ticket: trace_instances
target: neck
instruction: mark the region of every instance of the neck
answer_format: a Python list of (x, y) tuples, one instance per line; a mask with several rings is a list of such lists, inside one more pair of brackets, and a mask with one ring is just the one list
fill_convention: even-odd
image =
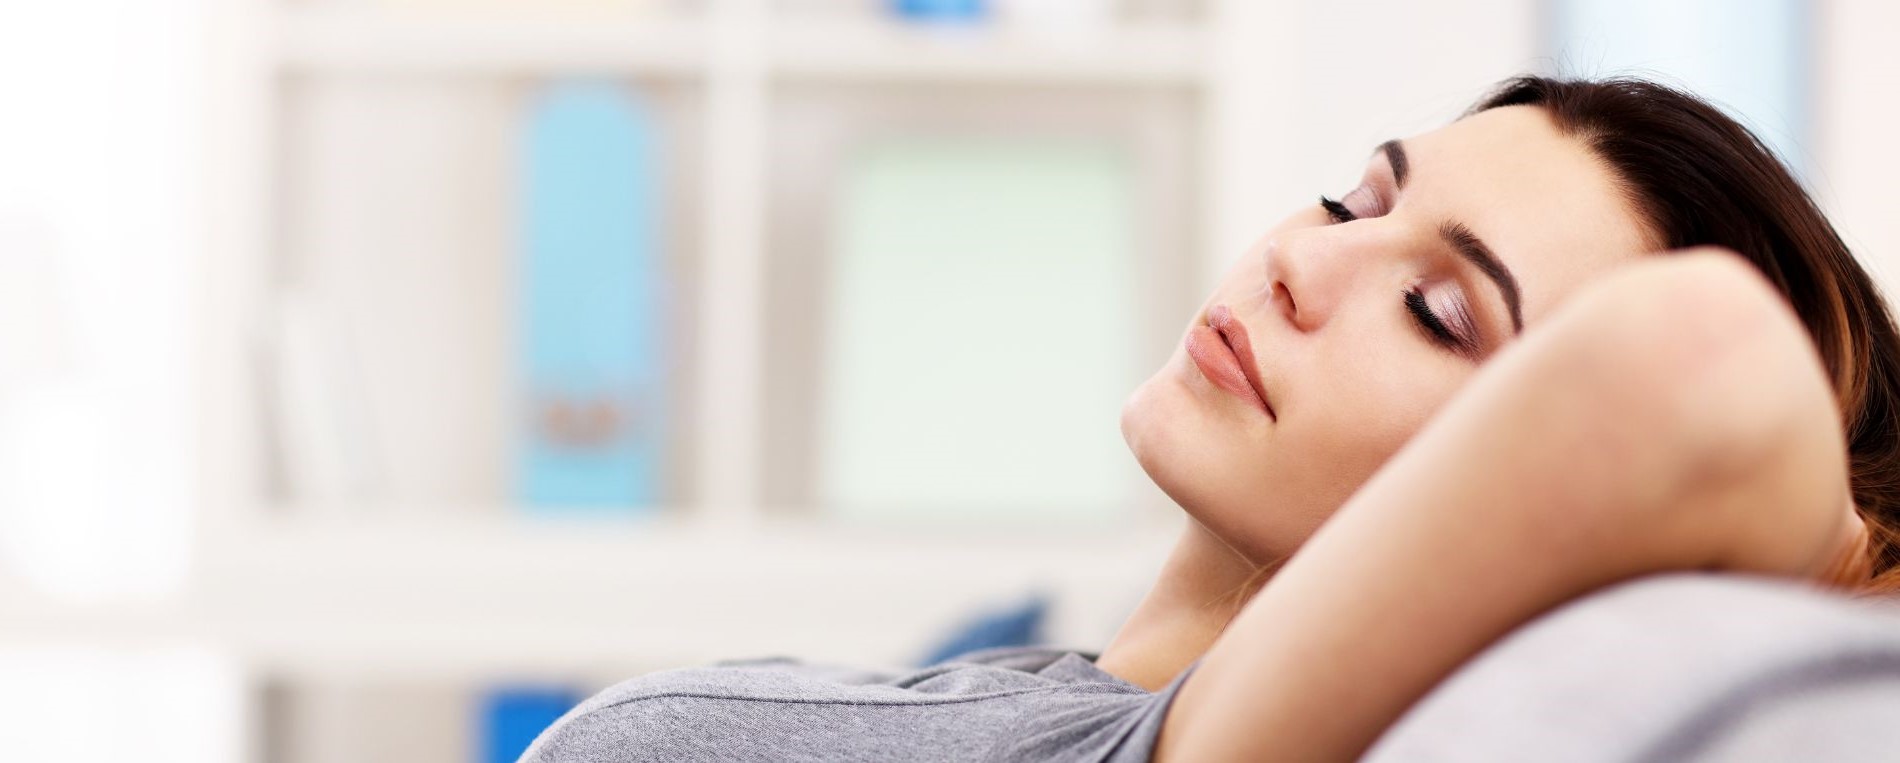
[(1198, 522), (1190, 519), (1151, 590), (1096, 660), (1097, 668), (1151, 691), (1163, 687), (1207, 651), (1240, 609), (1267, 579), (1256, 566), (1211, 533)]

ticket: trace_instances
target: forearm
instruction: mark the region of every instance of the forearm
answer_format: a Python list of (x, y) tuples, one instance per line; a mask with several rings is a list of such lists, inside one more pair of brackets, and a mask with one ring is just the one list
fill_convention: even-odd
[[(1234, 621), (1178, 698), (1162, 738), (1161, 757), (1185, 760), (1230, 759), (1343, 760), (1361, 753), (1385, 727), (1454, 667), (1515, 626), (1552, 606), (1614, 581), (1664, 569), (1736, 568), (1798, 573), (1819, 552), (1832, 528), (1806, 527), (1799, 511), (1763, 519), (1759, 501), (1809, 502), (1828, 489), (1829, 426), (1825, 387), (1815, 378), (1757, 372), (1789, 351), (1788, 329), (1773, 315), (1670, 315), (1673, 306), (1638, 293), (1657, 285), (1634, 283), (1616, 297), (1553, 316), (1549, 332), (1501, 355), (1327, 524)], [(1810, 409), (1821, 411), (1770, 411), (1768, 401), (1791, 400)], [(1822, 417), (1824, 426), (1793, 426), (1798, 414)], [(1822, 454), (1811, 464), (1782, 454), (1795, 450)], [(1627, 354), (1655, 353), (1663, 367)], [(1732, 325), (1759, 318), (1770, 326)], [(1653, 325), (1674, 334), (1643, 333)]]

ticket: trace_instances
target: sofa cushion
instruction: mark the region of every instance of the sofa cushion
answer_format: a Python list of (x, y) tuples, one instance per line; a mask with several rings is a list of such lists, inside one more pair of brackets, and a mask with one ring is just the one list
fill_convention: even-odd
[(1365, 758), (1372, 761), (1673, 761), (1900, 760), (1900, 608), (1891, 602), (1841, 597), (1789, 582), (1731, 575), (1678, 574), (1648, 578), (1611, 588), (1555, 610), (1512, 633), (1450, 676), (1388, 731)]

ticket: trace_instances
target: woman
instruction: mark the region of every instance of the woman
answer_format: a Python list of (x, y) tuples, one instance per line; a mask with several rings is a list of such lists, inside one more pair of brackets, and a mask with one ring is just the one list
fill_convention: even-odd
[(1355, 189), (1286, 218), (1241, 258), (1190, 324), (1180, 350), (1124, 407), (1123, 432), (1143, 468), (1192, 518), (1147, 598), (1097, 658), (1043, 649), (986, 651), (907, 675), (858, 673), (773, 661), (655, 674), (603, 691), (544, 733), (528, 760), (767, 759), (1345, 760), (1360, 754), (1413, 702), (1466, 659), (1537, 613), (1617, 581), (1664, 570), (1707, 569), (1773, 574), (1864, 592), (1900, 590), (1899, 339), (1874, 286), (1794, 179), (1749, 132), (1693, 96), (1639, 80), (1566, 81), (1529, 77), (1508, 81), (1451, 126), (1378, 146)]

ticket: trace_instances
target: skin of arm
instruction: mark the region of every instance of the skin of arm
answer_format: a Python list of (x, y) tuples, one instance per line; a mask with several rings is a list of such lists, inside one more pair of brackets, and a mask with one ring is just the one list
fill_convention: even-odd
[(1561, 603), (1624, 579), (1661, 571), (1709, 569), (1814, 577), (1832, 563), (1851, 514), (1839, 415), (1816, 354), (1793, 314), (1760, 276), (1728, 252), (1701, 250), (1644, 259), (1589, 285), (1490, 361), (1454, 399), (1327, 522), (1230, 624), (1183, 687), (1166, 717), (1155, 760), (1352, 760), (1445, 675), (1516, 626)]

